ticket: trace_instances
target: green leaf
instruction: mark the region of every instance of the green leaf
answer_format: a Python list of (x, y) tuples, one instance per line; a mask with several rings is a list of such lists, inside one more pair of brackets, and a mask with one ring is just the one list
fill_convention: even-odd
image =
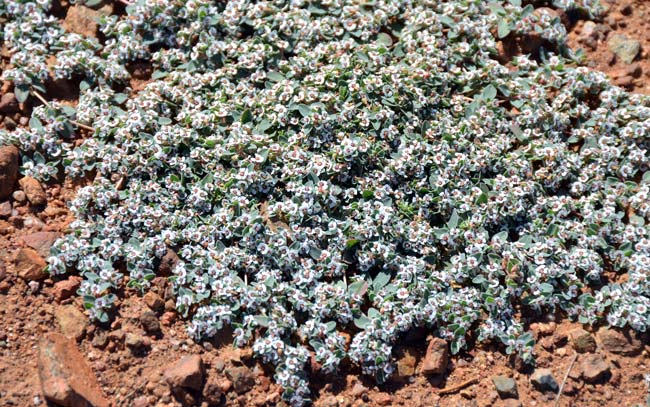
[(496, 87), (491, 84), (490, 83), (483, 91), (481, 97), (484, 101), (489, 101), (494, 100), (497, 94), (497, 90)]
[(346, 248), (348, 248), (349, 249), (354, 247), (360, 243), (361, 242), (357, 239), (348, 239), (346, 243)]
[(38, 118), (34, 117), (31, 117), (29, 121), (29, 126), (30, 128), (38, 131), (42, 131), (44, 128), (41, 122)]
[(311, 115), (312, 113), (312, 111), (310, 107), (304, 104), (298, 104), (297, 107), (297, 109), (303, 117), (307, 117)]
[(168, 75), (168, 72), (157, 70), (156, 70), (152, 73), (151, 78), (151, 79), (156, 80), (164, 78)]
[(488, 198), (487, 194), (483, 193), (478, 196), (475, 202), (477, 205), (484, 204), (488, 202)]
[(316, 247), (311, 247), (309, 253), (311, 257), (315, 260), (317, 260), (321, 257), (322, 251), (322, 250)]
[(547, 231), (547, 235), (552, 236), (557, 236), (557, 235), (559, 231), (559, 227), (555, 224), (551, 224), (550, 226), (549, 224)]
[(376, 292), (383, 288), (383, 287), (387, 285), (390, 280), (390, 274), (383, 272), (379, 272), (373, 281), (372, 286), (373, 286), (373, 290)]
[(24, 102), (28, 99), (30, 91), (29, 87), (30, 86), (22, 84), (24, 85), (19, 85), (14, 87), (14, 92), (16, 99), (19, 103), (23, 103)]
[(503, 19), (499, 21), (497, 29), (497, 34), (500, 39), (507, 37), (510, 33), (511, 29), (509, 21)]
[(354, 319), (354, 324), (357, 328), (362, 329), (366, 329), (371, 326), (372, 322), (372, 320), (362, 314), (358, 317)]
[(247, 109), (242, 114), (240, 120), (240, 122), (244, 124), (247, 123), (251, 122), (253, 118), (251, 111)]
[(269, 72), (266, 74), (268, 79), (271, 81), (276, 82), (280, 82), (284, 80), (285, 78), (281, 73), (271, 71), (273, 72)]
[(548, 283), (541, 283), (539, 287), (541, 292), (544, 294), (549, 295), (553, 293), (554, 289), (553, 285)]
[(449, 229), (453, 229), (457, 227), (458, 226), (459, 218), (457, 211), (454, 209), (449, 220), (447, 224), (447, 226)]
[(348, 293), (351, 295), (355, 295), (362, 296), (366, 293), (368, 287), (368, 283), (366, 281), (362, 280), (353, 283), (349, 285), (348, 289)]
[(263, 327), (268, 327), (270, 322), (270, 318), (268, 316), (262, 315), (257, 315), (253, 317), (253, 318), (257, 324)]
[(376, 40), (378, 44), (383, 45), (389, 48), (393, 43), (391, 36), (385, 33), (379, 33)]
[(123, 93), (117, 93), (113, 95), (113, 101), (118, 104), (122, 104), (123, 103), (128, 99), (128, 95), (127, 95)]

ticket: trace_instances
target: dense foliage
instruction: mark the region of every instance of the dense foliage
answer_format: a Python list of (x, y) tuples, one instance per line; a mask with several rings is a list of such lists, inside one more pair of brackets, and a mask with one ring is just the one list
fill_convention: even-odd
[[(235, 328), (236, 345), (252, 345), (255, 355), (276, 367), (276, 379), (285, 389), (285, 397), (297, 406), (310, 396), (304, 367), (312, 351), (326, 373), (334, 371), (345, 357), (382, 382), (393, 373), (392, 346), (403, 333), (424, 326), (450, 342), (454, 353), (465, 347), (467, 335), (503, 343), (506, 351), (532, 361), (532, 336), (525, 330), (525, 315), (561, 312), (584, 323), (629, 326), (642, 332), (650, 326), (650, 137), (650, 99), (614, 88), (603, 74), (582, 68), (566, 45), (566, 31), (558, 18), (514, 1), (457, 0), (453, 1), (273, 1), (139, 0), (126, 8), (127, 16), (108, 16), (101, 22), (102, 40), (63, 33), (56, 19), (48, 15), (49, 1), (0, 1), (0, 13), (8, 20), (2, 37), (13, 53), (13, 68), (4, 73), (24, 100), (53, 78), (81, 77), (81, 96), (75, 109), (54, 103), (36, 108), (29, 126), (0, 136), (24, 150), (24, 172), (44, 178), (94, 174), (94, 183), (79, 190), (71, 208), (76, 218), (71, 233), (57, 242), (49, 259), (50, 273), (79, 272), (86, 278), (80, 291), (92, 316), (105, 321), (126, 274), (130, 286), (147, 290), (160, 258), (172, 247), (181, 258), (172, 275), (179, 311), (189, 319), (189, 330), (197, 339), (212, 336), (226, 324)], [(499, 56), (497, 42), (536, 38), (544, 45), (538, 53), (513, 57), (508, 64)], [(155, 69), (152, 81), (140, 92), (129, 91), (127, 63), (148, 60)], [(596, 2), (561, 0), (553, 4), (587, 18), (601, 12)], [(94, 133), (79, 143), (73, 120), (94, 127)], [(353, 334), (348, 348), (342, 332)]]

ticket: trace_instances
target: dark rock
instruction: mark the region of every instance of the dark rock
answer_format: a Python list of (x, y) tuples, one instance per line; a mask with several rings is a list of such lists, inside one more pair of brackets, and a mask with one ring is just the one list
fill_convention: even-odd
[(0, 199), (4, 200), (10, 196), (14, 189), (14, 186), (18, 176), (19, 162), (19, 150), (14, 146), (2, 146), (0, 149)]
[(6, 129), (10, 131), (12, 131), (16, 129), (17, 128), (17, 124), (15, 120), (8, 116), (5, 116), (3, 120), (3, 123)]
[(172, 390), (177, 390), (181, 388), (187, 388), (199, 391), (203, 385), (204, 374), (203, 361), (199, 355), (190, 355), (184, 357), (165, 370), (164, 377)]
[(588, 332), (581, 328), (576, 328), (569, 332), (569, 336), (571, 340), (571, 345), (578, 353), (594, 352), (597, 346), (594, 337)]
[(4, 94), (0, 97), (0, 114), (9, 114), (16, 113), (19, 107), (17, 99), (13, 93), (9, 92)]
[(590, 355), (586, 355), (581, 364), (582, 377), (586, 383), (596, 383), (605, 380), (611, 375), (609, 363), (602, 358), (602, 356), (592, 354)]
[(605, 327), (601, 327), (597, 333), (597, 339), (603, 349), (609, 352), (626, 356), (635, 356), (643, 350), (643, 343), (638, 339), (633, 331), (627, 330), (623, 332)]
[(27, 176), (20, 179), (19, 183), (27, 198), (30, 203), (35, 206), (45, 206), (47, 203), (47, 198), (46, 194), (41, 185), (39, 181), (31, 177)]
[(630, 16), (632, 14), (633, 10), (633, 8), (631, 4), (627, 4), (623, 6), (622, 5), (621, 11), (620, 9), (622, 15), (626, 16)]
[(38, 372), (43, 394), (46, 400), (64, 407), (86, 407), (90, 405), (97, 407), (108, 407), (110, 404), (103, 394), (93, 372), (77, 348), (74, 342), (56, 333), (51, 333), (42, 338), (39, 344), (38, 363)]
[(502, 399), (513, 398), (518, 398), (518, 394), (517, 385), (515, 380), (509, 377), (505, 376), (493, 376), (492, 380), (499, 395)]
[(253, 374), (251, 370), (244, 366), (239, 366), (237, 367), (227, 368), (225, 371), (226, 376), (231, 380), (234, 391), (238, 394), (242, 394), (248, 391), (254, 387), (255, 383), (255, 379)]
[(46, 263), (42, 257), (34, 250), (30, 248), (20, 248), (17, 252), (14, 262), (15, 266), (15, 270), (18, 276), (27, 281), (32, 281), (45, 279), (48, 275), (42, 271), (46, 268)]
[(161, 330), (160, 324), (157, 317), (154, 313), (150, 311), (146, 311), (140, 315), (140, 321), (145, 331), (150, 334), (160, 334)]
[(73, 305), (64, 305), (57, 308), (55, 312), (55, 317), (64, 336), (70, 339), (80, 340), (84, 337), (88, 324), (88, 317), (80, 311)]
[(162, 258), (159, 265), (159, 271), (162, 275), (166, 276), (171, 275), (174, 268), (180, 259), (174, 251), (168, 248), (166, 254)]
[(559, 389), (558, 384), (553, 375), (551, 369), (542, 368), (538, 368), (533, 373), (530, 380), (534, 387), (543, 392), (547, 391), (551, 391), (557, 393)]
[(427, 375), (434, 374), (441, 374), (445, 372), (447, 368), (449, 359), (449, 352), (447, 342), (440, 338), (434, 338), (429, 342), (424, 359), (422, 369), (422, 373)]
[(22, 241), (29, 247), (37, 251), (41, 257), (46, 258), (50, 256), (50, 249), (55, 242), (60, 236), (60, 233), (56, 232), (37, 232), (21, 237)]

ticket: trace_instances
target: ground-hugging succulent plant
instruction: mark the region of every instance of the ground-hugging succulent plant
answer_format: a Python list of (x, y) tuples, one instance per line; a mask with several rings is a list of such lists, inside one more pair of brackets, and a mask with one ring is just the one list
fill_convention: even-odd
[[(453, 353), (465, 347), (468, 335), (502, 343), (506, 351), (531, 362), (533, 339), (524, 314), (562, 313), (588, 324), (602, 323), (644, 331), (650, 323), (649, 153), (650, 99), (613, 87), (604, 75), (578, 66), (561, 22), (514, 1), (336, 1), (139, 1), (126, 8), (127, 16), (109, 16), (102, 21), (102, 42), (71, 35), (56, 43), (57, 22), (48, 16), (49, 2), (0, 2), (0, 10), (12, 23), (5, 26), (4, 39), (14, 48), (13, 69), (4, 74), (25, 92), (38, 91), (43, 81), (73, 72), (86, 78), (75, 110), (54, 103), (35, 109), (30, 128), (1, 135), (23, 149), (26, 173), (78, 177), (94, 172), (93, 183), (79, 190), (71, 208), (75, 216), (70, 233), (57, 242), (48, 261), (51, 274), (75, 272), (85, 276), (80, 292), (92, 317), (108, 321), (117, 289), (128, 275), (128, 285), (146, 291), (161, 259), (171, 247), (181, 258), (171, 277), (180, 311), (195, 338), (211, 337), (226, 325), (234, 327), (237, 346), (251, 345), (259, 359), (274, 365), (286, 399), (299, 406), (310, 397), (305, 366), (312, 352), (325, 372), (333, 372), (345, 357), (382, 382), (393, 373), (392, 346), (408, 330), (423, 326), (450, 342)], [(516, 55), (505, 66), (497, 42), (525, 39), (533, 34), (546, 41), (536, 56)], [(151, 81), (138, 93), (123, 87), (128, 80), (127, 63), (149, 61), (155, 70)], [(591, 2), (557, 1), (555, 7), (578, 8), (586, 15), (598, 15), (599, 5)], [(74, 144), (76, 122), (94, 127), (92, 136)], [(38, 65), (53, 54), (64, 65), (47, 69)], [(37, 17), (24, 18), (19, 10), (32, 7)], [(348, 347), (343, 334), (353, 334)]]

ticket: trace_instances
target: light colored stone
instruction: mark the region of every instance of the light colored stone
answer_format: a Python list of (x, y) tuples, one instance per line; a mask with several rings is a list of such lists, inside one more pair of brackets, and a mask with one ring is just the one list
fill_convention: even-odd
[(63, 407), (86, 407), (90, 405), (97, 407), (109, 407), (110, 403), (105, 397), (97, 382), (94, 374), (77, 348), (74, 342), (57, 333), (50, 333), (40, 340), (39, 344), (38, 365), (38, 372), (43, 394), (46, 400)]
[(65, 337), (79, 341), (84, 337), (88, 324), (88, 317), (79, 310), (73, 305), (64, 305), (58, 307), (55, 312), (55, 316), (61, 331)]
[(27, 281), (33, 281), (45, 279), (47, 275), (44, 271), (46, 263), (42, 257), (34, 250), (30, 248), (22, 248), (17, 251), (14, 261), (15, 270), (19, 277)]
[(27, 176), (20, 179), (19, 183), (27, 198), (30, 203), (35, 206), (45, 206), (47, 203), (47, 199), (46, 194), (41, 185), (39, 181), (31, 177)]
[(641, 45), (639, 41), (630, 38), (625, 35), (617, 34), (612, 36), (608, 42), (608, 46), (611, 51), (620, 59), (624, 62), (628, 64), (632, 63), (639, 53), (641, 49)]

